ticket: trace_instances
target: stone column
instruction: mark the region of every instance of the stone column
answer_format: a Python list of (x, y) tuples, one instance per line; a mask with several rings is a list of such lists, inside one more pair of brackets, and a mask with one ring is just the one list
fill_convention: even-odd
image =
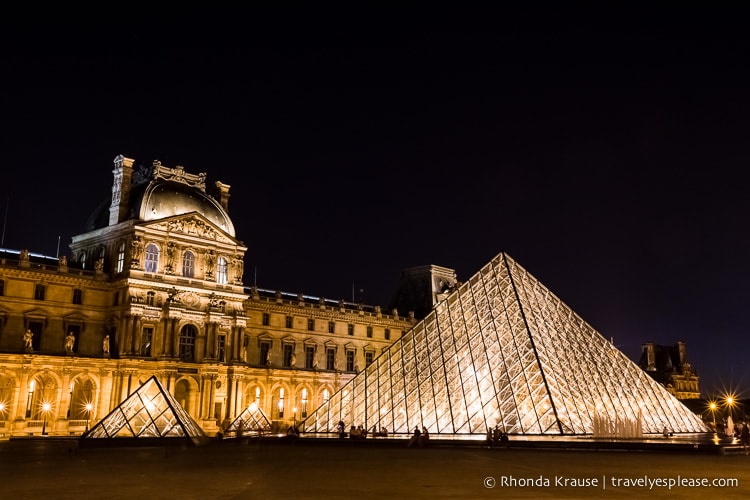
[(133, 354), (140, 355), (141, 351), (141, 340), (142, 318), (139, 314), (134, 316), (133, 333)]

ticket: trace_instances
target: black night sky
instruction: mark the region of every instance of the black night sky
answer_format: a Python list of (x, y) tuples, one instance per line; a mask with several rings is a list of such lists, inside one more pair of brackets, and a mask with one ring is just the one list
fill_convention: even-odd
[(728, 388), (749, 392), (747, 312), (750, 244), (746, 174), (750, 152), (750, 40), (747, 8), (681, 2), (637, 9), (624, 3), (604, 8), (583, 3), (481, 11), (362, 6), (344, 11), (295, 7), (125, 12), (104, 16), (82, 11), (5, 16), (2, 21), (0, 195), (4, 217), (2, 246), (55, 256), (60, 236), (62, 254), (96, 206), (111, 195), (112, 159), (120, 153), (146, 165), (157, 159), (165, 165), (208, 174), (207, 186), (218, 180), (231, 185), (230, 211), (239, 237), (247, 246), (245, 283), (267, 288), (351, 300), (353, 283), (357, 300), (387, 306), (403, 268), (429, 263), (454, 268), (463, 281), (504, 250), (636, 362), (644, 341), (671, 344), (684, 340), (706, 396)]

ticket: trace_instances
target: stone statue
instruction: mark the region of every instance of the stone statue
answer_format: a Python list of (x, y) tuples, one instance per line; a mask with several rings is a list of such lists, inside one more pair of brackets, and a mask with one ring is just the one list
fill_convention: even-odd
[(213, 276), (213, 272), (215, 264), (216, 259), (216, 255), (214, 254), (213, 250), (209, 250), (205, 255), (205, 277), (210, 280)]
[(110, 350), (110, 339), (109, 335), (105, 335), (103, 339), (102, 348), (103, 353), (105, 356), (109, 356)]
[(33, 338), (34, 334), (29, 330), (27, 328), (27, 331), (25, 332), (23, 337), (25, 349), (28, 352), (33, 351)]
[(131, 249), (131, 260), (133, 264), (137, 266), (139, 264), (143, 250), (143, 244), (141, 238), (137, 236), (133, 238)]
[(235, 269), (235, 278), (236, 282), (241, 283), (242, 281), (243, 276), (244, 272), (244, 263), (242, 259), (238, 256), (237, 256), (234, 261)]
[(70, 355), (74, 353), (73, 352), (75, 344), (75, 337), (73, 333), (69, 332), (66, 337), (65, 340), (65, 345), (66, 353)]
[(28, 261), (29, 259), (29, 253), (28, 249), (22, 249), (20, 250), (19, 259), (22, 261)]
[(67, 262), (67, 256), (65, 255), (63, 255), (59, 257), (59, 267), (67, 267), (68, 263)]
[(295, 367), (296, 365), (296, 355), (293, 351), (290, 357), (290, 365), (291, 367)]

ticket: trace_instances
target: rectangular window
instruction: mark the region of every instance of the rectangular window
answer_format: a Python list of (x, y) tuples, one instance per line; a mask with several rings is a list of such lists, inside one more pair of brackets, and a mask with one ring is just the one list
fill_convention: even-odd
[(141, 337), (141, 356), (147, 357), (151, 357), (151, 347), (154, 328), (152, 327), (143, 327)]
[(37, 284), (36, 286), (35, 284), (35, 289), (34, 296), (35, 300), (44, 300), (45, 298), (45, 293), (46, 289), (45, 285), (41, 284)]
[(225, 362), (225, 354), (226, 336), (220, 334), (217, 338), (217, 357), (219, 362)]
[(73, 335), (73, 344), (70, 350), (71, 353), (79, 353), (80, 338), (82, 327), (80, 324), (69, 324), (67, 327), (67, 332)]
[(269, 326), (270, 324), (270, 314), (268, 313), (263, 313), (262, 316), (262, 325), (265, 326)]
[(365, 353), (365, 358), (366, 366), (369, 366), (372, 362), (374, 357), (374, 353), (372, 351), (368, 351), (366, 352)]
[(0, 296), (3, 296), (4, 294), (4, 280), (0, 280)]
[(335, 333), (335, 322), (333, 321), (329, 321), (328, 324), (328, 333), (332, 333), (331, 334)]
[(384, 334), (385, 341), (386, 340), (390, 340), (390, 335), (391, 333), (389, 328), (386, 328)]
[(271, 344), (268, 342), (261, 342), (260, 347), (260, 355), (259, 364), (262, 366), (270, 365), (270, 352)]
[(373, 327), (371, 326), (367, 326), (367, 338), (372, 338), (373, 336)]
[(80, 289), (74, 289), (73, 292), (73, 304), (78, 304), (78, 305), (82, 304), (82, 290)]
[(118, 249), (117, 255), (116, 266), (116, 273), (120, 273), (124, 271), (125, 251), (125, 244), (121, 243)]
[(291, 316), (286, 316), (285, 323), (286, 328), (292, 328), (293, 326), (293, 317)]
[(308, 331), (314, 331), (314, 319), (312, 318), (308, 318), (308, 322), (307, 327)]
[(40, 351), (41, 340), (43, 329), (43, 323), (40, 321), (29, 321), (28, 328), (33, 334), (32, 341), (32, 347), (33, 351)]
[(352, 350), (347, 350), (346, 353), (346, 371), (350, 372), (355, 370), (354, 369), (354, 364), (355, 352)]
[(314, 368), (315, 346), (305, 346), (305, 368), (310, 369)]
[(294, 347), (292, 344), (287, 343), (283, 345), (283, 367), (292, 367), (292, 358)]
[(146, 304), (149, 306), (154, 306), (155, 304), (155, 292), (151, 291), (150, 291), (148, 292), (147, 293), (146, 300)]
[(352, 324), (348, 324), (348, 335), (353, 336), (354, 334), (354, 325)]
[(326, 369), (329, 370), (335, 370), (335, 352), (336, 352), (335, 348), (327, 348), (326, 351)]

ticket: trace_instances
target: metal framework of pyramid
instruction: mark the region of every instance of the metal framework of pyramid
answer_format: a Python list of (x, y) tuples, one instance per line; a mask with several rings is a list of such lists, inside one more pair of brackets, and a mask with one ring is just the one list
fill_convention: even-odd
[(263, 433), (271, 431), (271, 423), (257, 404), (253, 403), (241, 413), (235, 419), (225, 430), (225, 437), (233, 436), (238, 437), (248, 435), (262, 435)]
[(82, 439), (113, 438), (182, 438), (189, 439), (196, 445), (208, 438), (200, 427), (165, 388), (161, 384), (156, 376), (152, 376), (105, 417), (82, 435)]
[(665, 427), (676, 433), (695, 433), (708, 431), (701, 420), (505, 253), (501, 253), (439, 304), (421, 321), (302, 422), (304, 433), (334, 433), (339, 421), (368, 428), (384, 428), (393, 433), (408, 433), (415, 427), (426, 427), (431, 434), (483, 434), (496, 425), (510, 434), (539, 435), (593, 435), (603, 422), (634, 421), (642, 433), (661, 433)]

